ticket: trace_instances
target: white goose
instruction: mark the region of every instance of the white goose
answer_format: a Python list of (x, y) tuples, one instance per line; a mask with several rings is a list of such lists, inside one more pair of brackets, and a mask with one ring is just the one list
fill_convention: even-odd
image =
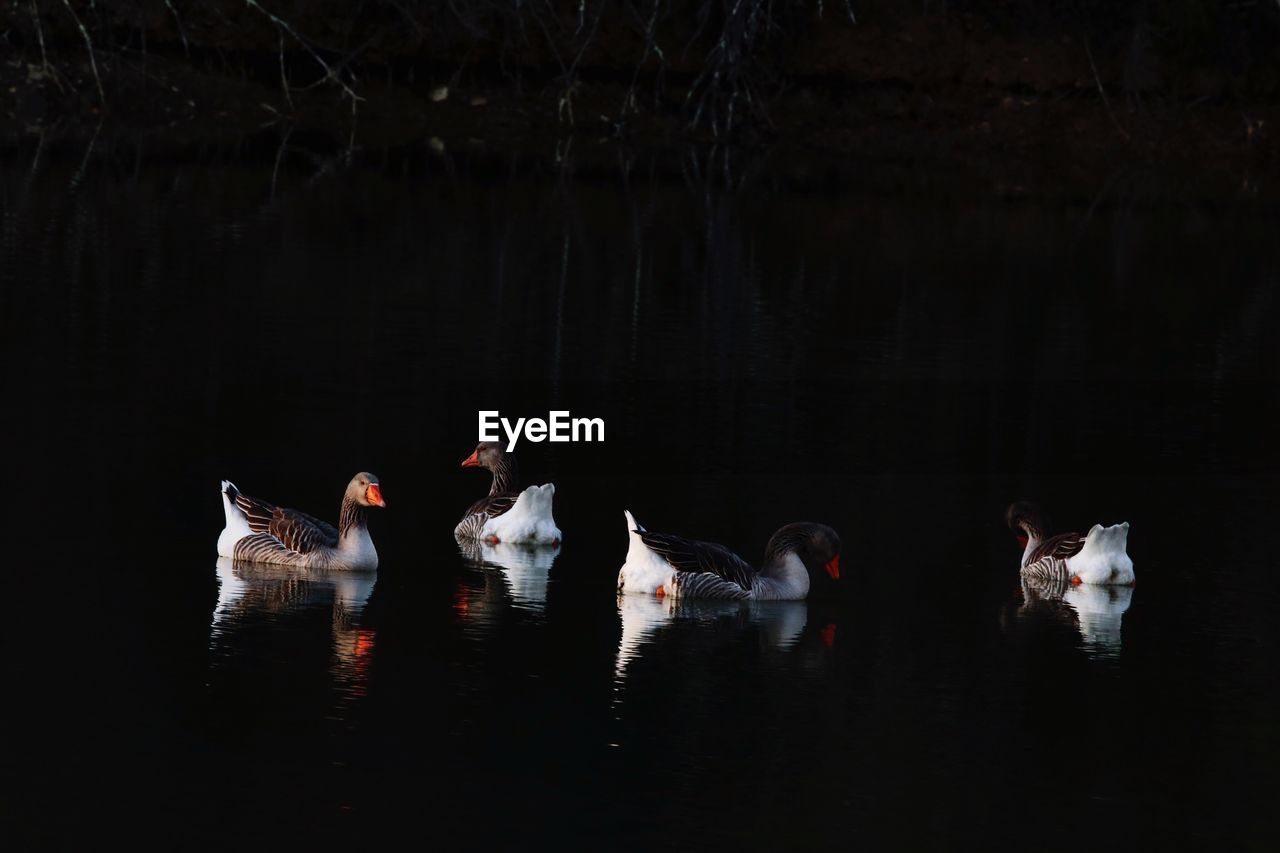
[(813, 574), (810, 564), (821, 565), (832, 580), (839, 580), (840, 538), (833, 529), (825, 525), (806, 522), (788, 524), (778, 530), (768, 541), (761, 570), (757, 570), (723, 546), (647, 531), (637, 523), (629, 511), (624, 511), (630, 542), (627, 557), (618, 575), (618, 592), (636, 592), (685, 598), (752, 600), (802, 600), (809, 594)]
[(350, 481), (343, 498), (338, 528), (299, 511), (279, 507), (243, 494), (229, 481), (222, 481), (226, 525), (218, 540), (218, 555), (240, 561), (334, 570), (372, 570), (378, 567), (378, 557), (367, 528), (366, 513), (370, 506), (385, 507), (378, 480), (374, 475), (361, 472)]
[(1021, 564), (1022, 576), (1042, 580), (1068, 580), (1073, 584), (1132, 585), (1136, 582), (1132, 561), (1127, 552), (1128, 522), (1106, 527), (1096, 523), (1085, 536), (1075, 532), (1060, 534), (1046, 538), (1047, 524), (1038, 507), (1028, 502), (1019, 501), (1010, 505), (1006, 512), (1006, 521), (1010, 529), (1021, 532), (1017, 537), (1024, 548)]
[(496, 442), (481, 442), (462, 463), (462, 468), (485, 468), (492, 472), (493, 478), (489, 494), (471, 506), (455, 528), (455, 537), (460, 540), (529, 545), (559, 545), (562, 533), (555, 524), (552, 507), (555, 488), (551, 483), (519, 490), (519, 476), (515, 458)]

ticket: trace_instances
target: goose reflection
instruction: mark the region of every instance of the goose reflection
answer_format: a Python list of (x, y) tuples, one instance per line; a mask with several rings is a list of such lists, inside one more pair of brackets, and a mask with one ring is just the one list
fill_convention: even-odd
[(1086, 584), (1071, 587), (1064, 592), (1064, 600), (1076, 611), (1079, 621), (1079, 628), (1086, 643), (1097, 649), (1112, 653), (1118, 653), (1121, 646), (1121, 625), (1123, 614), (1129, 609), (1134, 591), (1134, 586), (1099, 586)]
[(357, 698), (365, 694), (374, 642), (374, 631), (361, 625), (361, 616), (376, 585), (377, 572), (330, 571), (239, 562), (224, 557), (217, 560), (218, 598), (211, 619), (210, 649), (216, 661), (237, 653), (237, 633), (243, 628), (266, 621), (279, 623), (303, 612), (325, 607), (329, 607), (332, 630), (332, 656), (330, 674), (348, 697)]
[(542, 611), (546, 604), (550, 570), (560, 550), (559, 546), (531, 546), (458, 539), (459, 548), (466, 559), (480, 566), (499, 570), (506, 582), (507, 590), (513, 603)]
[(1023, 577), (1022, 582), (1023, 603), (1018, 607), (1019, 619), (1049, 618), (1067, 622), (1075, 626), (1083, 639), (1086, 651), (1102, 656), (1116, 656), (1121, 648), (1123, 614), (1129, 609), (1134, 591), (1133, 586), (1101, 586), (1088, 584), (1074, 585), (1063, 579), (1051, 580), (1034, 580)]
[[(808, 623), (808, 607), (803, 601), (725, 601), (630, 594), (618, 595), (618, 608), (622, 628), (615, 668), (615, 680), (621, 682), (631, 661), (636, 659), (664, 626), (679, 621), (727, 624), (742, 629), (752, 626), (757, 628), (766, 647), (784, 651), (793, 647), (802, 635)], [(827, 625), (821, 633), (824, 642), (829, 644), (835, 626)]]

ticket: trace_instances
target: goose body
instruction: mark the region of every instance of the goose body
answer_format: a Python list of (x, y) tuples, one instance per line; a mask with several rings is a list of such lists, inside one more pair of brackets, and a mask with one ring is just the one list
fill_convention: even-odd
[(520, 489), (518, 470), (514, 456), (508, 453), (497, 442), (482, 442), (462, 464), (464, 468), (476, 467), (491, 470), (493, 477), (489, 494), (471, 506), (455, 528), (455, 536), (458, 540), (527, 545), (559, 545), (562, 535), (554, 520), (553, 509), (554, 483)]
[(1067, 533), (1046, 537), (1047, 526), (1037, 508), (1025, 502), (1019, 502), (1010, 506), (1005, 516), (1011, 529), (1022, 531), (1018, 538), (1025, 544), (1021, 562), (1021, 573), (1025, 577), (1041, 581), (1065, 580), (1073, 584), (1131, 585), (1136, 582), (1132, 561), (1127, 552), (1127, 536), (1130, 525), (1126, 522), (1109, 526), (1095, 524), (1087, 534)]
[(639, 525), (629, 511), (624, 511), (629, 539), (628, 555), (618, 574), (617, 588), (620, 593), (632, 592), (693, 599), (749, 600), (804, 600), (811, 589), (811, 571), (805, 558), (822, 565), (831, 579), (838, 579), (840, 541), (835, 531), (824, 525), (809, 523), (789, 524), (778, 530), (769, 542), (761, 568), (757, 570), (724, 546), (647, 531)]
[(218, 555), (239, 561), (331, 570), (372, 570), (378, 567), (378, 556), (368, 531), (366, 513), (370, 506), (385, 507), (377, 477), (361, 472), (348, 485), (341, 507), (338, 527), (296, 510), (288, 509), (245, 495), (230, 481), (222, 480), (222, 493), (226, 522), (218, 541)]

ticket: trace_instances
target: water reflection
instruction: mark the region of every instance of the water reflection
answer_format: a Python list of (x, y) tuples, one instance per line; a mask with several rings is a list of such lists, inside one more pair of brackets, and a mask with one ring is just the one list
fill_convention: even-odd
[(1122, 638), (1122, 617), (1131, 604), (1134, 587), (1085, 584), (1073, 585), (1064, 580), (1050, 581), (1033, 581), (1022, 578), (1022, 603), (1017, 609), (1018, 619), (1048, 619), (1061, 621), (1073, 625), (1080, 633), (1086, 651), (1097, 656), (1112, 657), (1120, 653)]
[(480, 566), (499, 570), (506, 582), (508, 592), (514, 604), (538, 611), (545, 610), (550, 570), (560, 551), (560, 546), (522, 546), (503, 543), (491, 544), (483, 542), (459, 540), (459, 547), (464, 557)]
[(1065, 592), (1064, 599), (1078, 614), (1080, 632), (1087, 645), (1098, 651), (1117, 654), (1121, 646), (1121, 628), (1122, 616), (1129, 608), (1134, 590), (1133, 586), (1104, 586), (1089, 584), (1072, 587)]
[[(633, 594), (618, 595), (618, 609), (622, 628), (615, 668), (615, 681), (623, 681), (628, 666), (656, 637), (662, 627), (678, 621), (727, 624), (737, 628), (756, 627), (765, 646), (779, 650), (787, 650), (794, 645), (806, 628), (808, 621), (808, 607), (803, 601), (744, 602), (701, 600), (688, 600)], [(825, 643), (833, 635), (834, 626), (826, 626), (821, 634)]]
[(331, 572), (293, 567), (250, 564), (219, 557), (215, 568), (220, 590), (211, 621), (210, 648), (215, 665), (235, 657), (239, 650), (239, 633), (263, 622), (278, 624), (324, 608), (329, 609), (332, 644), (329, 671), (335, 685), (348, 700), (365, 696), (375, 636), (374, 631), (361, 625), (361, 616), (376, 585), (377, 572)]

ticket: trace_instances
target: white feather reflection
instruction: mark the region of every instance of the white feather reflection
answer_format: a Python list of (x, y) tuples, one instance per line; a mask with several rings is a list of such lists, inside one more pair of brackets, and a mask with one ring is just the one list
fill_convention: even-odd
[(469, 560), (482, 566), (499, 570), (504, 578), (513, 603), (537, 610), (545, 610), (550, 570), (560, 550), (559, 546), (532, 546), (459, 540), (458, 544), (464, 556)]
[(373, 630), (361, 626), (361, 616), (376, 585), (377, 572), (338, 572), (237, 562), (227, 558), (219, 558), (215, 567), (220, 590), (211, 621), (210, 648), (215, 661), (236, 653), (236, 635), (239, 628), (261, 621), (278, 622), (302, 611), (327, 606), (330, 611), (333, 656), (329, 671), (348, 699), (364, 696), (375, 636)]
[(1043, 617), (1069, 623), (1077, 629), (1084, 643), (1085, 650), (1093, 656), (1112, 657), (1119, 654), (1122, 642), (1122, 617), (1131, 605), (1134, 587), (1089, 584), (1073, 585), (1064, 580), (1050, 581), (1034, 581), (1022, 578), (1023, 603), (1018, 607), (1018, 617), (1025, 620)]
[(756, 626), (765, 645), (778, 650), (787, 650), (795, 644), (807, 626), (808, 610), (805, 602), (793, 601), (746, 602), (704, 600), (687, 600), (639, 594), (620, 594), (617, 600), (622, 629), (615, 666), (615, 682), (623, 681), (628, 666), (656, 636), (660, 629), (676, 621), (703, 622), (732, 622), (743, 626), (752, 625)]
[(1090, 584), (1083, 584), (1066, 589), (1063, 600), (1077, 612), (1080, 633), (1086, 643), (1095, 649), (1111, 653), (1118, 653), (1121, 646), (1121, 626), (1123, 614), (1129, 609), (1134, 591), (1134, 586), (1106, 586)]

